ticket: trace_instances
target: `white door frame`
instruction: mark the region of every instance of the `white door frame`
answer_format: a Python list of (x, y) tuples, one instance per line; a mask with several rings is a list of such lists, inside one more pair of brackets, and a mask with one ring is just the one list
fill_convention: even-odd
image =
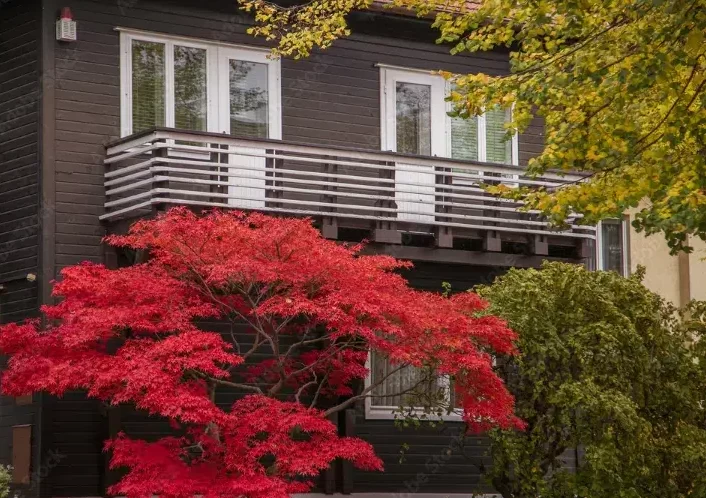
[[(268, 69), (268, 139), (282, 139), (281, 116), (281, 80), (279, 60), (269, 59), (265, 53), (234, 47), (218, 47), (218, 88), (219, 132), (230, 135), (230, 60), (236, 60), (266, 64)], [(237, 150), (242, 154), (228, 154), (228, 163), (232, 168), (233, 176), (229, 176), (228, 203), (235, 207), (253, 209), (264, 208), (266, 203), (266, 149), (235, 147), (229, 147), (230, 151)]]
[(396, 83), (400, 82), (431, 86), (430, 104), (432, 124), (438, 123), (443, 126), (431, 126), (431, 156), (448, 157), (448, 147), (446, 139), (446, 128), (443, 124), (447, 118), (445, 98), (446, 92), (446, 82), (442, 76), (418, 70), (409, 70), (381, 67), (381, 100), (382, 104), (381, 113), (381, 138), (382, 150), (397, 152), (396, 121)]
[[(446, 91), (446, 83), (443, 77), (427, 72), (381, 67), (381, 150), (397, 152), (396, 117), (396, 86), (398, 82), (430, 86), (430, 110), (431, 156), (447, 157), (448, 153), (447, 128), (445, 124), (447, 118), (445, 97)], [(395, 181), (396, 188), (395, 197), (398, 211), (397, 216), (398, 220), (424, 224), (435, 220), (435, 207), (436, 177), (432, 167), (425, 167), (406, 165), (402, 162), (396, 162)]]
[(268, 139), (282, 140), (281, 107), (281, 67), (279, 59), (270, 59), (267, 53), (238, 47), (218, 47), (218, 54), (217, 69), (219, 81), (218, 87), (217, 106), (219, 110), (219, 133), (230, 134), (230, 95), (229, 72), (229, 61), (232, 59), (249, 62), (268, 64)]

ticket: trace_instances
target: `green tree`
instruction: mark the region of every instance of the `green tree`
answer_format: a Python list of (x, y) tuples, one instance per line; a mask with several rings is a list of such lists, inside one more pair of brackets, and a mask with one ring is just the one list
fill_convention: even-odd
[(6, 498), (10, 495), (11, 489), (10, 489), (12, 481), (12, 467), (8, 465), (0, 465), (0, 498)]
[[(507, 133), (522, 132), (535, 114), (543, 118), (547, 129), (544, 151), (529, 163), (529, 172), (536, 175), (551, 169), (586, 172), (587, 181), (548, 191), (505, 190), (504, 195), (525, 198), (528, 208), (542, 210), (554, 223), (561, 225), (569, 212), (582, 212), (588, 222), (618, 216), (628, 208), (640, 207), (633, 225), (649, 234), (662, 232), (673, 251), (688, 249), (689, 234), (706, 240), (706, 54), (706, 0), (540, 0), (521, 2), (510, 0), (391, 0), (387, 6), (404, 7), (435, 19), (433, 27), (439, 30), (439, 42), (448, 44), (453, 53), (485, 51), (498, 47), (510, 48), (510, 73), (496, 78), (485, 74), (447, 75), (456, 85), (451, 98), (459, 115), (466, 118), (498, 105), (515, 110)], [(286, 8), (264, 0), (239, 0), (245, 9), (256, 12), (256, 23), (251, 32), (277, 42), (277, 53), (297, 58), (308, 56), (314, 48), (327, 48), (336, 39), (349, 34), (345, 18), (352, 10), (372, 8), (374, 0), (314, 0)]]
[[(641, 284), (641, 271), (627, 280), (612, 272), (591, 272), (577, 265), (547, 263), (540, 269), (513, 269), (490, 286), (479, 288), (480, 294), (491, 302), (489, 311), (506, 319), (519, 336), (519, 357), (498, 359), (498, 368), (516, 399), (517, 414), (529, 424), (525, 432), (495, 430), (490, 433), (493, 466), (488, 472), (493, 484), (506, 498), (565, 497), (589, 498), (706, 497), (706, 411), (703, 402), (706, 395), (706, 351), (704, 345), (706, 308), (703, 303), (693, 305), (687, 321), (678, 320), (673, 308)], [(568, 451), (572, 460), (579, 456), (577, 471), (568, 471), (559, 458)]]

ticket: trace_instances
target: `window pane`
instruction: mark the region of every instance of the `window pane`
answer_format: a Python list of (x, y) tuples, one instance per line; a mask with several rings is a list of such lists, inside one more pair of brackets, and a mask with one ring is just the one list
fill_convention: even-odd
[(453, 378), (449, 380), (449, 389), (450, 401), (449, 406), (454, 409), (459, 410), (463, 410), (463, 400), (454, 384)]
[(505, 136), (507, 131), (504, 126), (509, 119), (508, 114), (509, 110), (505, 110), (498, 107), (488, 111), (485, 114), (486, 136), (486, 162), (506, 164), (512, 164), (512, 144), (511, 140), (505, 140)]
[(431, 86), (397, 82), (396, 87), (396, 150), (401, 153), (425, 155), (431, 155)]
[(598, 252), (597, 247), (596, 240), (590, 239), (586, 239), (587, 249), (589, 255), (586, 259), (586, 262), (588, 270), (592, 271), (601, 270), (598, 267)]
[(268, 68), (266, 64), (234, 60), (230, 60), (229, 76), (230, 86), (230, 135), (258, 138), (268, 138)]
[(416, 397), (420, 396), (424, 399), (436, 399), (446, 389), (438, 379), (430, 378), (420, 369), (408, 366), (390, 375), (391, 372), (397, 369), (398, 365), (392, 365), (387, 358), (372, 351), (371, 356), (371, 383), (374, 385), (381, 381), (381, 384), (372, 390), (371, 406), (396, 408), (408, 404), (410, 395)]
[(176, 128), (200, 131), (207, 131), (207, 63), (206, 50), (197, 48), (174, 46), (175, 124)]
[(618, 221), (604, 221), (602, 224), (602, 245), (601, 249), (602, 253), (603, 270), (610, 271), (614, 271), (622, 275), (624, 274), (624, 268), (623, 264), (624, 258), (623, 236), (622, 223)]
[(473, 161), (478, 161), (478, 118), (474, 116), (467, 119), (457, 118), (451, 118), (451, 158)]
[(133, 40), (132, 47), (132, 123), (133, 133), (154, 127), (165, 125), (165, 44)]

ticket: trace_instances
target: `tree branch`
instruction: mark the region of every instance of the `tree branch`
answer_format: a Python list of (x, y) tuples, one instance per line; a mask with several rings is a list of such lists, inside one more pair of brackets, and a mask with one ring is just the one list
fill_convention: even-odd
[(513, 73), (512, 76), (522, 76), (528, 73), (539, 71), (562, 59), (574, 54), (603, 35), (615, 28), (624, 25), (626, 19), (617, 19), (617, 20), (601, 31), (588, 37), (577, 45), (565, 52), (561, 52), (550, 58), (550, 59), (520, 71)]
[[(645, 140), (661, 127), (666, 121), (688, 89), (700, 65), (699, 60), (702, 56), (700, 55), (697, 59), (687, 80), (687, 81), (679, 95), (677, 96), (667, 112), (658, 123), (654, 126), (652, 130), (636, 141), (635, 145), (638, 145)], [(703, 81), (694, 96), (694, 99), (698, 95), (699, 91), (703, 86)], [(693, 103), (693, 98), (688, 107)]]
[(295, 401), (300, 404), (300, 397), (303, 392), (310, 386), (318, 384), (318, 377), (314, 371), (313, 376), (314, 374), (314, 380), (311, 381), (304, 384), (300, 387), (295, 395)]
[(245, 390), (258, 393), (263, 395), (263, 391), (257, 386), (232, 382), (217, 378), (212, 377), (205, 374), (201, 372), (193, 371), (191, 373), (199, 378), (203, 379), (214, 384)]
[(354, 396), (335, 406), (330, 408), (325, 412), (325, 416), (335, 413), (344, 409), (359, 400), (365, 398), (367, 394), (371, 392), (380, 385), (391, 376), (409, 365), (407, 364), (402, 364), (396, 368), (391, 371), (376, 383), (371, 385), (366, 388), (358, 395)]
[(328, 379), (329, 375), (329, 373), (327, 373), (322, 380), (317, 389), (313, 398), (312, 402), (310, 403), (309, 408), (313, 408), (315, 407), (322, 389)]

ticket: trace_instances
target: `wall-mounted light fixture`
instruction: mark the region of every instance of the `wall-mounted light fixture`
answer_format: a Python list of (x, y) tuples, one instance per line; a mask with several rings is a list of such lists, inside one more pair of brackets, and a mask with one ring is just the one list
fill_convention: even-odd
[(17, 277), (6, 280), (0, 283), (0, 294), (6, 289), (7, 284), (25, 280), (32, 283), (37, 280), (37, 273), (29, 273), (23, 277)]
[(61, 11), (60, 19), (56, 23), (56, 37), (58, 41), (71, 42), (77, 40), (76, 27), (76, 23), (73, 19), (73, 16), (69, 7), (64, 7)]

